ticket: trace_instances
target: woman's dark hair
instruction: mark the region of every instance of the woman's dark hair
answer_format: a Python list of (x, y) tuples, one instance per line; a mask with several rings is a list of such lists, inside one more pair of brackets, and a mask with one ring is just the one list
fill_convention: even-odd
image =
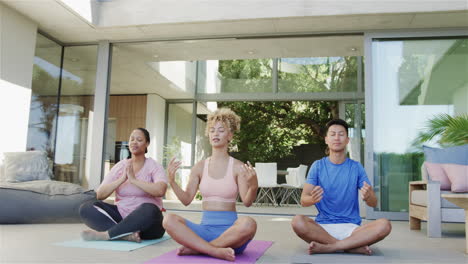
[[(150, 143), (150, 135), (148, 131), (144, 128), (136, 128), (141, 131), (142, 131), (144, 135), (147, 142)], [(145, 153), (147, 153), (147, 147), (145, 150)]]

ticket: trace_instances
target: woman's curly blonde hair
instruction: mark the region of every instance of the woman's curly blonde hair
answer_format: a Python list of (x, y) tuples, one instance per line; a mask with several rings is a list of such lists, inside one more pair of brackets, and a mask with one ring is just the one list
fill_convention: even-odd
[(240, 129), (240, 125), (241, 119), (235, 112), (228, 108), (220, 108), (208, 115), (207, 120), (207, 124), (205, 134), (208, 136), (209, 131), (210, 127), (214, 126), (216, 122), (220, 121), (221, 122), (228, 127), (233, 134), (239, 131)]

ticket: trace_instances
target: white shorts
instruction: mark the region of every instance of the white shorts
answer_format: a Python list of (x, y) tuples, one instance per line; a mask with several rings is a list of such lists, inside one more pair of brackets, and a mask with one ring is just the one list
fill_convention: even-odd
[(337, 224), (318, 224), (323, 228), (332, 236), (338, 240), (342, 240), (350, 236), (355, 229), (360, 226), (353, 223), (341, 223)]

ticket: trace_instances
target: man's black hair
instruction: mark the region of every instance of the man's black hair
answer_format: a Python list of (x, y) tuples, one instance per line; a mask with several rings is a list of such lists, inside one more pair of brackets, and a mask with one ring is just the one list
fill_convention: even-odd
[(346, 121), (345, 121), (341, 119), (334, 119), (330, 121), (326, 124), (326, 136), (328, 133), (329, 128), (333, 125), (340, 125), (344, 127), (346, 131), (348, 137), (349, 135), (349, 126)]

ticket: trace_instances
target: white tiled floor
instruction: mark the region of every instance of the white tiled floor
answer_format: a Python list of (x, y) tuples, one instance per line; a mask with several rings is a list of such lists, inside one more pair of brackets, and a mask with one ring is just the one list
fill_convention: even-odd
[[(257, 263), (468, 263), (468, 257), (464, 254), (465, 242), (464, 224), (443, 224), (443, 238), (427, 238), (423, 227), (423, 231), (410, 231), (407, 221), (392, 221), (393, 230), (389, 237), (372, 247), (377, 252), (376, 256), (363, 256), (343, 254), (333, 254), (309, 256), (306, 254), (307, 244), (299, 239), (293, 232), (290, 226), (291, 216), (286, 216), (285, 212), (275, 215), (267, 215), (253, 214), (252, 217), (258, 222), (258, 230), (255, 239), (275, 241), (272, 246)], [(90, 249), (70, 248), (54, 246), (53, 243), (79, 238), (79, 232), (86, 227), (82, 224), (38, 224), (36, 225), (0, 225), (0, 263), (141, 263), (178, 247), (176, 241), (170, 240), (130, 252), (124, 252)], [(201, 212), (172, 211), (192, 221), (200, 221)], [(261, 208), (266, 210), (271, 208)]]

